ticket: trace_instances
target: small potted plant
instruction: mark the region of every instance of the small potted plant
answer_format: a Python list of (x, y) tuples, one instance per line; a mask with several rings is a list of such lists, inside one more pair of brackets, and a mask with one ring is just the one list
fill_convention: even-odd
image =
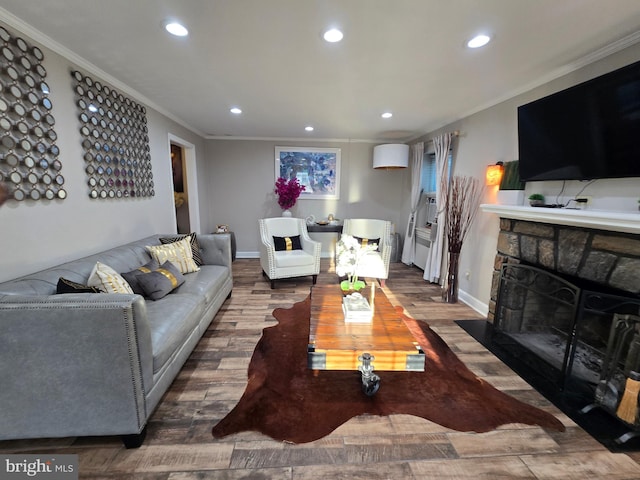
[(544, 205), (544, 203), (545, 199), (543, 195), (539, 193), (533, 193), (528, 197), (530, 205), (533, 206), (539, 206)]

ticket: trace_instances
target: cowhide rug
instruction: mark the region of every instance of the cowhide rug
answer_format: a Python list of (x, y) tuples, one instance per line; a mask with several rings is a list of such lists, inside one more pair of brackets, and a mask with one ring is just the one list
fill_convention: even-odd
[(459, 431), (486, 432), (504, 424), (515, 423), (538, 425), (544, 428), (564, 431), (564, 425), (552, 415), (506, 395), (475, 375), (461, 362), (444, 341), (423, 322), (404, 316), (404, 321), (426, 353), (425, 372), (377, 372), (381, 377), (380, 390), (373, 396), (368, 398), (361, 390), (360, 371), (315, 371), (307, 369), (307, 350), (310, 314), (310, 298), (287, 309), (275, 309), (273, 315), (280, 322), (276, 326), (265, 328), (253, 354), (248, 370), (248, 384), (241, 399), (229, 414), (213, 427), (213, 436), (218, 438), (242, 431), (258, 431), (277, 440), (299, 443), (309, 442), (322, 438), (353, 417), (365, 414), (376, 415), (407, 414), (417, 416)]

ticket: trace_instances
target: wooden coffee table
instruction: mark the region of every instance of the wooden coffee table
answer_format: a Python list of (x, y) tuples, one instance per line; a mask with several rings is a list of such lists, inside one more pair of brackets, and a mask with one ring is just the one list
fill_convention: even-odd
[[(405, 324), (401, 315), (389, 301), (383, 290), (376, 288), (375, 295), (373, 320), (369, 323), (346, 323), (342, 307), (342, 293), (338, 285), (319, 285), (312, 287), (311, 298), (310, 332), (308, 350), (308, 368), (320, 370), (359, 370), (362, 374), (362, 389), (368, 396), (376, 393), (380, 384), (380, 377), (373, 373), (374, 366), (377, 371), (425, 371), (425, 354)], [(361, 293), (369, 300), (370, 286)]]

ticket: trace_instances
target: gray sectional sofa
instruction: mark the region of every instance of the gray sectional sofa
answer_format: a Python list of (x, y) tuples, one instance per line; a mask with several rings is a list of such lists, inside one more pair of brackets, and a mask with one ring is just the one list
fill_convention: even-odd
[(55, 294), (59, 277), (85, 284), (97, 261), (107, 264), (119, 273), (133, 270), (147, 263), (151, 258), (144, 246), (160, 244), (159, 238), (172, 235), (156, 235), (11, 281), (0, 284), (0, 440), (35, 438), (120, 435), (128, 448), (139, 446), (144, 439), (147, 421), (221, 306), (232, 292), (231, 242), (228, 234), (197, 235), (203, 262), (200, 271), (183, 275), (186, 282), (163, 298), (152, 302), (136, 294), (79, 293)]

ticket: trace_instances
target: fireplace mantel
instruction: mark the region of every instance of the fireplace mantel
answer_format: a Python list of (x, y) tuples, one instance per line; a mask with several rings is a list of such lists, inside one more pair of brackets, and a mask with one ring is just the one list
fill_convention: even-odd
[(482, 211), (496, 214), (503, 218), (508, 218), (543, 223), (565, 225), (602, 230), (640, 234), (640, 214), (636, 213), (590, 210), (583, 210), (560, 208), (553, 208), (518, 206), (490, 204), (484, 204), (480, 206)]

